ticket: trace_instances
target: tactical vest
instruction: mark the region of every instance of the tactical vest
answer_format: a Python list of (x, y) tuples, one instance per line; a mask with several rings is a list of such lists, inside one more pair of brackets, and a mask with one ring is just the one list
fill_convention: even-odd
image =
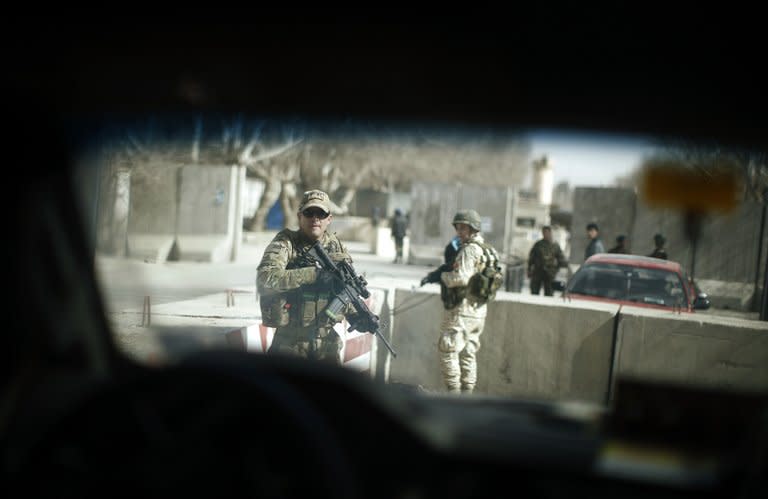
[(537, 244), (538, 261), (534, 260), (535, 270), (540, 271), (542, 270), (548, 273), (556, 273), (559, 266), (559, 262), (557, 258), (557, 247), (554, 242), (550, 242), (542, 240), (535, 244)]
[(441, 283), (441, 298), (443, 302), (444, 308), (449, 310), (458, 306), (468, 295), (475, 301), (481, 303), (487, 303), (495, 298), (496, 293), (503, 283), (503, 274), (499, 265), (499, 258), (495, 249), (489, 244), (485, 242), (471, 241), (468, 244), (476, 244), (482, 249), (484, 266), (483, 270), (473, 275), (470, 279), (467, 286), (462, 286), (450, 288)]
[(469, 295), (477, 301), (481, 303), (487, 303), (495, 298), (496, 293), (503, 283), (504, 279), (503, 273), (499, 265), (499, 258), (495, 248), (486, 242), (470, 241), (471, 244), (475, 244), (481, 247), (485, 264), (483, 270), (471, 277), (467, 286)]
[(441, 299), (446, 310), (452, 309), (459, 305), (467, 295), (467, 286), (462, 286), (449, 288), (445, 284), (441, 282)]
[[(274, 295), (260, 297), (260, 301), (262, 316), (262, 323), (269, 327), (279, 327), (289, 325), (299, 327), (318, 327), (331, 325), (332, 321), (322, 312), (333, 297), (332, 290), (325, 289), (309, 284), (287, 292)], [(292, 247), (292, 252), (285, 270), (288, 270), (310, 266), (312, 263), (301, 260), (298, 248), (309, 245), (302, 243), (296, 231), (289, 237)], [(343, 254), (342, 245), (334, 233), (333, 235), (328, 235), (323, 247), (331, 258)]]

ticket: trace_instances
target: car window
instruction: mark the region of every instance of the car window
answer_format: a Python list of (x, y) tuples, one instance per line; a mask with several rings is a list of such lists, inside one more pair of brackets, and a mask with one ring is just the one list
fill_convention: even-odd
[(679, 275), (671, 271), (604, 263), (596, 263), (583, 266), (574, 276), (568, 287), (568, 292), (592, 296), (666, 306), (684, 306), (687, 302), (687, 295), (682, 281)]
[[(95, 249), (94, 260), (116, 345), (122, 353), (144, 364), (176, 364), (194, 353), (223, 348), (266, 354), (279, 342), (280, 327), (325, 318), (332, 295), (282, 294), (259, 283), (259, 268), (280, 266), (289, 252), (264, 265), (265, 254), (275, 255), (298, 234), (304, 215), (300, 209), (306, 192), (319, 189), (332, 216), (321, 221), (340, 243), (366, 288), (354, 291), (380, 325), (375, 334), (336, 310), (332, 334), (341, 339), (340, 362), (352, 371), (436, 394), (446, 392), (441, 363), (427, 361), (454, 342), (444, 325), (451, 307), (446, 300), (471, 277), (458, 274), (455, 219), (474, 226), (497, 254), (503, 282), (483, 311), (485, 325), (475, 357), (477, 393), (502, 396), (565, 397), (600, 404), (606, 403), (598, 384), (577, 384), (559, 393), (546, 384), (531, 388), (521, 381), (530, 377), (523, 364), (485, 356), (495, 350), (514, 360), (551, 347), (541, 344), (540, 330), (563, 331), (567, 307), (576, 307), (586, 316), (596, 315), (594, 299), (620, 300), (652, 308), (687, 309), (693, 300), (681, 275), (660, 266), (673, 262), (709, 296), (711, 307), (691, 314), (757, 320), (755, 277), (763, 268), (764, 250), (755, 223), (764, 206), (752, 196), (761, 176), (742, 184), (736, 211), (704, 214), (696, 227), (684, 228), (690, 217), (676, 207), (651, 204), (644, 193), (644, 172), (653, 167), (670, 171), (694, 157), (703, 160), (721, 156), (647, 138), (573, 134), (557, 130), (487, 128), (483, 130), (427, 124), (288, 119), (241, 114), (188, 117), (161, 115), (102, 128), (92, 143), (98, 147), (83, 155), (78, 181), (86, 224)], [(643, 265), (608, 263), (584, 264), (592, 223), (605, 252), (624, 253), (619, 257), (645, 259)], [(611, 365), (606, 359), (587, 359), (572, 352), (575, 373), (589, 365)], [(311, 281), (317, 272), (298, 261), (289, 264)], [(597, 316), (582, 323), (584, 335), (606, 320)], [(590, 297), (592, 304), (560, 299), (568, 294)], [(268, 278), (289, 285), (290, 279), (279, 272)], [(534, 318), (517, 320), (513, 328), (504, 317)], [(554, 366), (542, 376), (558, 377)], [(463, 272), (473, 270), (465, 256)]]
[[(711, 23), (689, 8), (679, 21), (664, 12), (617, 5), (607, 9), (578, 4), (566, 11), (546, 3), (537, 16), (445, 16), (437, 24), (389, 22), (404, 16), (329, 15), (325, 24), (319, 9), (285, 16), (187, 7), (170, 18), (113, 16), (95, 21), (9, 17), (4, 65), (7, 80), (5, 234), (8, 314), (0, 424), (1, 481), (34, 497), (119, 490), (139, 499), (151, 491), (243, 490), (255, 497), (486, 497), (505, 489), (537, 496), (765, 497), (768, 365), (768, 137), (765, 126), (764, 29), (744, 24), (718, 5)], [(697, 306), (680, 311), (692, 287), (708, 294)], [(641, 21), (625, 27), (618, 13)], [(685, 280), (664, 269), (680, 268)]]
[(623, 268), (618, 265), (597, 264), (585, 266), (580, 269), (574, 276), (568, 287), (570, 292), (593, 296), (617, 299), (624, 299), (627, 295), (627, 279)]

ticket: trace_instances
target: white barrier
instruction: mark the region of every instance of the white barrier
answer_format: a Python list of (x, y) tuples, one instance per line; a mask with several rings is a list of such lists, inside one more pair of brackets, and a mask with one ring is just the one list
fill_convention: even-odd
[[(369, 373), (374, 377), (376, 370), (376, 361), (374, 335), (367, 332), (347, 331), (349, 324), (344, 320), (334, 325), (334, 329), (344, 341), (341, 353), (342, 365), (356, 371)], [(274, 338), (275, 328), (266, 326), (260, 323), (256, 323), (230, 331), (226, 335), (227, 341), (238, 348), (251, 352), (262, 353), (267, 352)], [(380, 315), (385, 302), (386, 292), (381, 289), (370, 289), (371, 296), (364, 302), (374, 314)]]

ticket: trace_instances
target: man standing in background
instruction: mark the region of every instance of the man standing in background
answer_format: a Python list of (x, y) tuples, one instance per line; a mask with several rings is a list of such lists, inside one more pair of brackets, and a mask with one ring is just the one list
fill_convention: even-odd
[(396, 255), (393, 263), (403, 263), (403, 247), (404, 239), (407, 233), (408, 221), (401, 209), (397, 208), (391, 223), (391, 235), (395, 243)]
[(585, 254), (584, 259), (585, 261), (590, 257), (595, 254), (600, 253), (605, 253), (605, 249), (601, 240), (599, 237), (599, 228), (596, 223), (589, 223), (586, 227), (589, 242), (585, 250)]
[(627, 243), (626, 236), (622, 234), (622, 235), (617, 236), (616, 241), (616, 245), (607, 251), (609, 253), (630, 254), (630, 252)]
[(530, 286), (531, 294), (538, 295), (543, 283), (545, 296), (553, 296), (554, 291), (553, 286), (553, 281), (559, 268), (567, 266), (567, 262), (561, 249), (558, 243), (554, 242), (552, 236), (552, 231), (550, 226), (544, 226), (542, 229), (542, 239), (536, 242), (529, 253), (527, 275), (530, 280)]
[(667, 253), (664, 247), (666, 242), (665, 238), (662, 234), (658, 233), (654, 235), (654, 241), (655, 247), (652, 253), (647, 256), (661, 259), (668, 259)]

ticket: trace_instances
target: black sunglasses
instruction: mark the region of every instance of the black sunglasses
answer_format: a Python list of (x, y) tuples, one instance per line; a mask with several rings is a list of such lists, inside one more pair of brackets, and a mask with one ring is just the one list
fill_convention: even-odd
[(311, 208), (302, 211), (302, 215), (307, 218), (312, 218), (316, 217), (322, 220), (328, 217), (330, 213), (327, 213), (321, 209)]

